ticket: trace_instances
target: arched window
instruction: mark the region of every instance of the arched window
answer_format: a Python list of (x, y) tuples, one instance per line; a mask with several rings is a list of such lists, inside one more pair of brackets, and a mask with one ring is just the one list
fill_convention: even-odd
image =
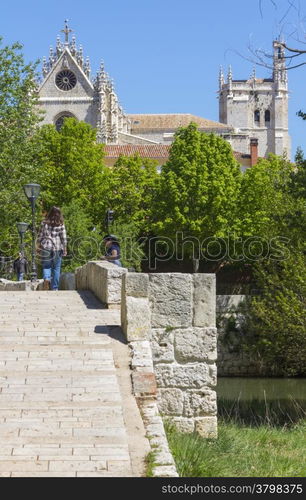
[(266, 126), (269, 125), (270, 121), (270, 112), (271, 111), (267, 110), (265, 112), (265, 122)]
[(259, 110), (255, 110), (254, 113), (254, 121), (255, 125), (259, 125), (260, 123), (260, 112)]
[(58, 131), (60, 130), (63, 124), (65, 118), (76, 118), (72, 113), (68, 112), (62, 112), (61, 114), (56, 116), (54, 120), (54, 123), (57, 130)]

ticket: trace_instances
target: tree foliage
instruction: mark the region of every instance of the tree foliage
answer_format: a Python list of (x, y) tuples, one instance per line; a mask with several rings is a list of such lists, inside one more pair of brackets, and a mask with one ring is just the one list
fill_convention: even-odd
[(110, 176), (109, 195), (109, 205), (115, 212), (115, 216), (117, 221), (122, 224), (128, 224), (132, 223), (137, 232), (141, 231), (145, 232), (152, 218), (152, 203), (159, 181), (159, 175), (157, 171), (157, 161), (142, 158), (137, 154), (131, 157), (120, 156), (111, 170)]
[(260, 290), (260, 295), (250, 298), (245, 311), (244, 337), (247, 348), (251, 354), (256, 353), (264, 362), (269, 374), (289, 376), (306, 376), (306, 370), (306, 259), (304, 254), (291, 249), (290, 255), (283, 262), (271, 261), (266, 261), (256, 266), (257, 283)]
[(162, 169), (159, 188), (155, 199), (154, 212), (154, 229), (157, 234), (174, 238), (176, 233), (180, 230), (186, 236), (194, 236), (201, 239), (212, 236), (221, 237), (235, 230), (237, 222), (237, 214), (236, 210), (241, 181), (240, 169), (233, 155), (230, 145), (222, 138), (212, 134), (207, 134), (200, 132), (195, 124), (191, 124), (187, 127), (181, 129), (175, 134), (175, 139), (170, 149), (169, 159)]
[(33, 148), (35, 152), (35, 160), (40, 169), (40, 181), (44, 206), (47, 208), (53, 205), (61, 206), (68, 205), (74, 200), (78, 200), (81, 206), (91, 218), (93, 224), (99, 224), (103, 220), (106, 207), (106, 194), (108, 190), (108, 170), (104, 166), (104, 150), (102, 145), (96, 143), (96, 131), (88, 124), (84, 122), (79, 122), (73, 118), (66, 118), (59, 132), (54, 125), (48, 125), (42, 126), (32, 140)]
[(239, 200), (239, 232), (242, 237), (255, 236), (270, 238), (280, 234), (280, 227), (285, 218), (293, 209), (293, 202), (289, 195), (291, 178), (293, 170), (292, 165), (285, 158), (270, 154), (268, 159), (260, 159), (257, 164), (247, 170), (243, 175)]
[(35, 154), (28, 138), (35, 133), (36, 127), (40, 120), (36, 105), (35, 88), (35, 64), (26, 64), (21, 51), (22, 47), (18, 42), (11, 45), (0, 46), (0, 211), (1, 215), (0, 238), (0, 253), (8, 256), (18, 250), (18, 237), (15, 224), (18, 220), (29, 222), (30, 211), (28, 202), (24, 196), (22, 186), (26, 183), (35, 181), (35, 168), (31, 162)]

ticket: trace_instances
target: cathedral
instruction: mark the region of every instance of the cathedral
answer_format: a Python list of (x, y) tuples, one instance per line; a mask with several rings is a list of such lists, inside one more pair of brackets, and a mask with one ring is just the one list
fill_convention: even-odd
[(202, 132), (218, 134), (229, 141), (241, 166), (245, 168), (255, 164), (258, 156), (265, 157), (271, 152), (279, 155), (286, 154), (290, 159), (290, 140), (288, 132), (288, 85), (283, 48), (276, 40), (273, 44), (274, 55), (273, 62), (273, 76), (269, 79), (258, 79), (254, 71), (248, 80), (234, 80), (230, 67), (226, 81), (221, 68), (219, 76), (219, 122), (188, 114), (128, 114), (124, 112), (114, 88), (114, 85), (102, 63), (96, 75), (92, 77), (89, 57), (84, 58), (82, 46), (77, 47), (75, 35), (70, 38), (72, 32), (66, 20), (63, 31), (64, 41), (58, 35), (55, 50), (51, 46), (48, 60), (43, 58), (42, 77), (38, 92), (38, 104), (44, 111), (43, 124), (54, 124), (58, 130), (66, 117), (72, 117), (90, 124), (97, 129), (97, 141), (105, 144), (107, 164), (112, 165), (121, 154), (128, 155), (138, 152), (142, 156), (156, 159), (161, 166), (167, 159), (170, 145), (177, 129), (194, 121)]

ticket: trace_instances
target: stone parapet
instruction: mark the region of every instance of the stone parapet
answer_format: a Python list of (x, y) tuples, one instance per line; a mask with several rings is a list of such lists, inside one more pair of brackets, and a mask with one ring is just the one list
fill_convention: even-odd
[(122, 329), (132, 349), (132, 360), (134, 393), (138, 398), (157, 397), (158, 405), (161, 414), (170, 418), (176, 423), (181, 430), (191, 432), (195, 430), (205, 437), (213, 437), (217, 436), (216, 379), (217, 341), (216, 321), (215, 274), (194, 274), (168, 273), (158, 274), (130, 273), (123, 275), (121, 314)]
[(38, 291), (43, 289), (43, 280), (41, 279), (31, 282), (30, 280), (16, 281), (4, 279), (0, 278), (0, 292), (3, 291), (10, 291), (14, 292), (19, 291)]
[(106, 261), (90, 261), (83, 266), (77, 269), (75, 273), (76, 290), (91, 290), (101, 302), (105, 304), (109, 307), (120, 307), (121, 301), (121, 295), (122, 277), (128, 270)]

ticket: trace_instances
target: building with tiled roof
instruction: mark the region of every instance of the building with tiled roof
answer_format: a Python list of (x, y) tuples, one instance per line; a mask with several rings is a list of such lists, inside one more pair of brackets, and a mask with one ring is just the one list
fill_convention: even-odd
[(254, 77), (248, 80), (233, 80), (230, 70), (226, 83), (222, 71), (219, 77), (219, 122), (187, 113), (161, 114), (126, 114), (120, 103), (113, 84), (102, 63), (96, 76), (92, 78), (89, 58), (84, 58), (82, 46), (77, 47), (75, 37), (69, 40), (71, 30), (66, 23), (63, 31), (65, 38), (63, 42), (58, 36), (55, 49), (50, 48), (49, 59), (43, 58), (43, 77), (38, 92), (38, 103), (45, 113), (42, 124), (53, 123), (59, 129), (66, 117), (72, 117), (90, 124), (97, 129), (97, 141), (107, 145), (106, 159), (110, 164), (121, 154), (132, 154), (135, 150), (142, 156), (157, 159), (161, 165), (168, 156), (168, 147), (174, 139), (175, 132), (181, 127), (185, 127), (192, 122), (196, 123), (202, 132), (219, 134), (230, 143), (234, 151), (240, 154), (240, 161), (251, 155), (250, 146), (251, 140), (257, 140), (260, 156), (266, 156), (270, 151), (280, 154), (289, 149), (290, 141), (286, 127), (287, 111), (287, 78), (282, 57), (282, 52), (278, 52), (279, 45), (275, 45), (274, 78), (265, 80)]

